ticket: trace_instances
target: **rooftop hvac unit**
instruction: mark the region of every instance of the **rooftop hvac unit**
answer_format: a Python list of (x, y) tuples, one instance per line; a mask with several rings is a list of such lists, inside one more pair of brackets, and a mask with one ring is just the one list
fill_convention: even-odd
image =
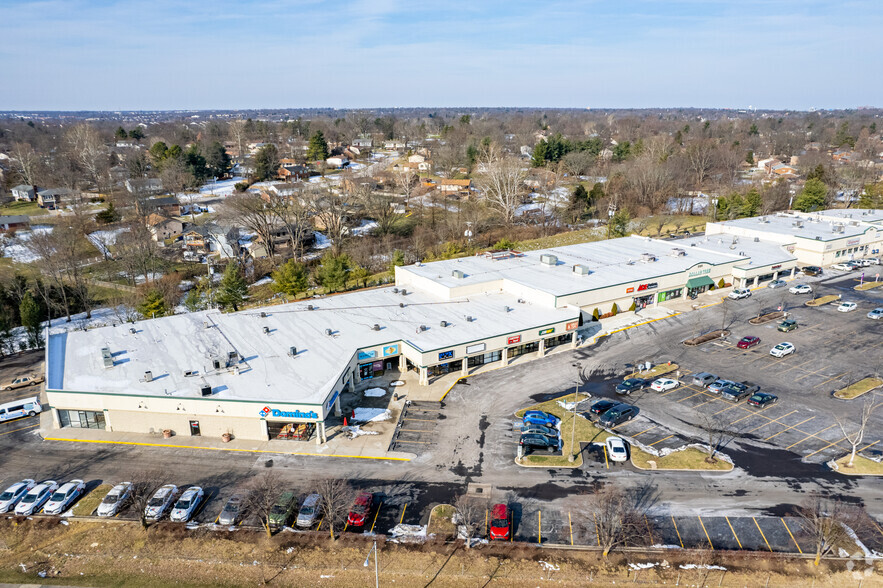
[(325, 329), (325, 333), (327, 336), (331, 336), (333, 332), (332, 329), (328, 328)]
[(375, 324), (372, 326), (372, 330), (377, 331), (381, 330), (379, 324)]
[(294, 346), (290, 346), (288, 354), (289, 356), (294, 357), (297, 355), (298, 351), (296, 347)]
[(144, 374), (144, 379), (143, 377), (144, 382), (152, 382), (153, 378), (152, 371), (145, 371)]
[(672, 248), (671, 255), (675, 257), (684, 256), (686, 256), (686, 252), (684, 249), (680, 248)]
[(642, 253), (642, 261), (645, 262), (655, 262), (656, 260), (656, 256), (650, 253)]
[(314, 306), (312, 305), (308, 305), (307, 308), (307, 310), (311, 311), (314, 310)]
[(200, 392), (201, 396), (210, 396), (212, 393), (212, 389), (211, 385), (205, 384), (204, 385), (200, 387)]
[(212, 365), (214, 370), (220, 370), (222, 367), (220, 359), (216, 358), (212, 358)]
[(267, 316), (266, 312), (265, 311), (261, 311), (260, 313), (260, 317), (262, 318), (266, 318)]
[(406, 294), (407, 296), (407, 290), (404, 288), (403, 287), (400, 291), (401, 295), (405, 296)]
[(759, 237), (754, 237), (754, 242), (758, 242), (760, 241)]
[(466, 319), (467, 322), (473, 322), (474, 320), (475, 319), (471, 316), (467, 316)]
[(796, 227), (797, 228), (802, 228), (803, 226), (803, 222), (799, 220), (792, 222), (792, 226)]
[(464, 279), (466, 276), (465, 272), (461, 270), (453, 270), (451, 274), (453, 278), (460, 279)]
[(448, 322), (444, 320), (440, 321), (440, 326), (443, 327), (443, 328), (448, 326)]
[(836, 225), (832, 228), (833, 232), (838, 233), (843, 233), (845, 228), (843, 224), (840, 224)]
[(198, 373), (193, 370), (186, 370), (183, 375), (185, 376), (183, 377), (191, 377), (197, 375), (197, 374)]
[(129, 329), (129, 331), (131, 334), (135, 334), (137, 333), (137, 329), (133, 327)]
[(114, 361), (109, 348), (106, 347), (101, 349), (103, 364), (105, 368), (109, 368), (114, 366)]
[(859, 222), (854, 220), (852, 221), (850, 221), (850, 225), (853, 226), (859, 226)]
[(421, 331), (425, 331), (429, 328), (425, 325), (420, 325), (419, 330)]
[(573, 273), (579, 275), (588, 275), (591, 273), (589, 267), (581, 264), (575, 264), (572, 269)]
[(525, 302), (525, 300), (521, 298), (520, 298), (516, 301), (520, 304), (524, 304)]
[(542, 254), (540, 257), (540, 263), (549, 266), (556, 266), (558, 262), (557, 256), (550, 254)]
[(263, 329), (262, 328), (264, 334), (268, 334), (270, 333), (270, 329), (268, 326), (264, 326)]
[(227, 362), (228, 366), (231, 365), (238, 363), (239, 359), (239, 355), (238, 352), (234, 351), (229, 351), (231, 352), (228, 352)]

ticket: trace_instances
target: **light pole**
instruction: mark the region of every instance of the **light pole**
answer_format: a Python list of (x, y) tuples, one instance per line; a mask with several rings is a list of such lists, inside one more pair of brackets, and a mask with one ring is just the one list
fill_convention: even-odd
[(571, 366), (577, 368), (578, 374), (574, 390), (574, 399), (572, 407), (572, 426), (570, 450), (568, 460), (571, 464), (575, 461), (574, 449), (575, 441), (576, 406), (578, 399), (579, 376), (581, 372), (580, 364), (575, 363)]
[(379, 570), (378, 565), (377, 546), (376, 539), (374, 539), (372, 548), (369, 551), (363, 564), (364, 567), (368, 567), (372, 551), (374, 553), (375, 575), (375, 587), (379, 588)]

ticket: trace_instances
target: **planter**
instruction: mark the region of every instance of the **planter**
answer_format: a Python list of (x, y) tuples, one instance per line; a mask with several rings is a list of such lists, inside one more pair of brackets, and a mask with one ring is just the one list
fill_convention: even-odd
[(221, 437), (222, 438), (222, 442), (227, 443), (232, 439), (232, 435), (229, 433), (223, 433)]
[(163, 437), (163, 438), (168, 439), (172, 437), (173, 433), (170, 429), (165, 429), (162, 431)]

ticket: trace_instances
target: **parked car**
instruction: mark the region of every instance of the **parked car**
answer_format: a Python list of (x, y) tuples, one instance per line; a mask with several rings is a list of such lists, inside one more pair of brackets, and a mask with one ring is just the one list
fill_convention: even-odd
[(270, 527), (274, 529), (283, 527), (289, 524), (297, 507), (297, 494), (293, 491), (289, 490), (281, 493), (271, 509), (268, 518), (268, 523)]
[(769, 288), (773, 289), (787, 286), (787, 282), (783, 280), (773, 280), (767, 284), (767, 288)]
[(883, 307), (879, 308), (876, 308), (869, 312), (867, 315), (868, 318), (876, 320), (883, 318)]
[(0, 513), (6, 513), (12, 511), (20, 500), (35, 486), (36, 482), (32, 479), (25, 479), (20, 482), (14, 484), (4, 490), (0, 497)]
[(608, 457), (612, 462), (624, 462), (627, 460), (628, 456), (627, 450), (624, 441), (619, 437), (611, 436), (606, 439), (605, 444)]
[(874, 257), (869, 257), (871, 258), (866, 258), (866, 260), (869, 264), (870, 265), (878, 265), (882, 264), (880, 258)]
[(96, 514), (100, 517), (112, 517), (119, 513), (120, 511), (131, 498), (133, 487), (132, 482), (124, 482), (114, 486), (104, 497), (98, 507)]
[(145, 508), (145, 518), (152, 520), (159, 520), (170, 507), (178, 491), (177, 487), (172, 484), (168, 484), (159, 488), (153, 495), (148, 502)]
[(523, 418), (523, 424), (536, 424), (550, 427), (554, 427), (559, 423), (560, 419), (554, 415), (546, 412), (534, 410), (525, 411)]
[(841, 271), (851, 271), (855, 268), (853, 266), (847, 263), (839, 263), (831, 266), (833, 270), (834, 269)]
[(748, 349), (757, 345), (761, 342), (761, 338), (754, 336), (744, 336), (737, 344), (737, 348), (742, 349)]
[(36, 485), (27, 492), (15, 508), (14, 513), (19, 516), (29, 516), (38, 512), (41, 506), (49, 499), (52, 494), (58, 487), (58, 483), (52, 480), (47, 480)]
[(701, 372), (693, 375), (693, 384), (700, 387), (704, 388), (713, 382), (718, 379), (716, 375), (706, 372)]
[(617, 401), (603, 399), (594, 403), (590, 408), (590, 413), (598, 416), (603, 415), (606, 411), (619, 404)]
[(197, 486), (192, 486), (186, 489), (175, 504), (170, 514), (170, 520), (176, 522), (187, 522), (195, 513), (204, 498), (204, 492), (202, 488)]
[(651, 389), (658, 392), (662, 392), (675, 389), (680, 385), (680, 381), (668, 378), (660, 378), (651, 383)]
[(39, 398), (34, 398), (18, 400), (0, 404), (0, 422), (3, 422), (27, 416), (33, 416), (42, 411), (42, 407), (39, 402)]
[(813, 292), (812, 286), (805, 284), (799, 284), (789, 288), (789, 292), (796, 295), (801, 294), (809, 294)]
[(535, 449), (545, 449), (550, 453), (560, 450), (562, 441), (556, 436), (551, 436), (534, 433), (529, 433), (527, 434), (522, 434), (519, 441), (520, 446)]
[(722, 399), (737, 402), (759, 391), (759, 386), (747, 383), (734, 383), (722, 389), (720, 394)]
[(217, 523), (221, 525), (230, 526), (235, 525), (240, 521), (244, 511), (244, 497), (239, 494), (235, 494), (228, 499), (217, 518)]
[(852, 263), (858, 267), (868, 267), (872, 264), (869, 260), (865, 259), (857, 259), (852, 261)]
[(724, 388), (735, 383), (735, 382), (721, 378), (720, 378), (708, 386), (707, 390), (715, 394), (719, 394)]
[(641, 378), (629, 378), (616, 385), (615, 392), (620, 395), (629, 395), (631, 392), (643, 389), (651, 385), (651, 381)]
[(296, 519), (296, 526), (303, 528), (311, 528), (316, 521), (322, 508), (322, 496), (316, 493), (312, 493), (307, 496), (302, 504)]
[(510, 512), (506, 504), (499, 503), (493, 506), (491, 510), (491, 520), (488, 533), (490, 540), (509, 540), (511, 531), (511, 519)]
[(6, 391), (30, 386), (34, 386), (44, 381), (44, 376), (41, 374), (29, 374), (31, 375), (20, 376), (14, 379), (10, 382), (2, 386), (2, 389)]
[(819, 276), (823, 274), (823, 269), (818, 266), (804, 266), (801, 270), (805, 275), (810, 276)]
[(770, 355), (778, 358), (782, 358), (795, 352), (795, 347), (792, 343), (788, 342), (784, 342), (777, 345), (770, 350)]
[(633, 419), (639, 413), (639, 409), (634, 406), (626, 404), (619, 404), (603, 414), (599, 422), (603, 427), (612, 427)]
[(789, 332), (798, 328), (798, 322), (794, 319), (785, 319), (777, 326), (777, 330), (781, 332)]
[(373, 493), (367, 492), (361, 492), (356, 498), (348, 514), (347, 521), (348, 526), (360, 527), (365, 524), (371, 511), (373, 503)]
[(521, 432), (523, 434), (538, 434), (555, 437), (559, 437), (559, 432), (557, 428), (552, 428), (540, 425), (535, 425), (529, 424), (523, 426)]
[(727, 295), (729, 299), (737, 300), (751, 297), (751, 291), (748, 289), (735, 289)]
[(749, 397), (748, 404), (759, 407), (764, 407), (775, 403), (778, 401), (778, 397), (775, 395), (763, 392), (758, 392)]
[(46, 503), (43, 509), (43, 513), (56, 515), (60, 514), (69, 508), (85, 491), (86, 486), (84, 480), (76, 479), (62, 485), (54, 492)]
[(846, 302), (841, 302), (837, 308), (838, 312), (849, 312), (853, 311), (857, 309), (857, 303), (845, 301)]

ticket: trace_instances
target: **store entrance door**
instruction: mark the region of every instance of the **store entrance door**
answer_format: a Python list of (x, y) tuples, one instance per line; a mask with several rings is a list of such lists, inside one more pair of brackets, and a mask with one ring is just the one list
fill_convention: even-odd
[(652, 305), (653, 299), (653, 294), (634, 298), (635, 310), (639, 311), (648, 306)]
[(362, 380), (369, 379), (373, 378), (374, 372), (373, 367), (373, 363), (366, 363), (368, 364), (363, 364), (359, 366), (359, 376)]
[(190, 432), (191, 436), (201, 436), (199, 421), (191, 420), (189, 422)]

